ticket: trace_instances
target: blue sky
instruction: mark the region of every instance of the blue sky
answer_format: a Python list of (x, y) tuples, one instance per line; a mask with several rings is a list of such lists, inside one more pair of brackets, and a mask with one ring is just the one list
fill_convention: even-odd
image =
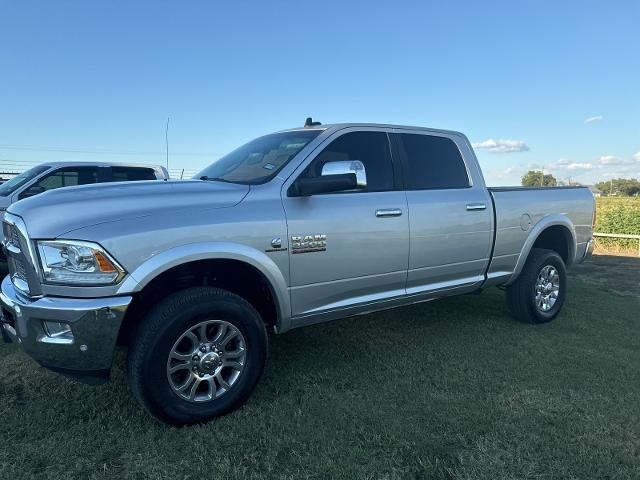
[(164, 129), (167, 116), (171, 117), (169, 133), (171, 169), (197, 170), (247, 140), (270, 131), (301, 125), (307, 115), (324, 122), (359, 121), (420, 125), (464, 131), (475, 145), (489, 184), (516, 184), (529, 167), (542, 167), (559, 177), (588, 183), (613, 176), (640, 177), (640, 1), (373, 2), (325, 1), (285, 2), (93, 2), (0, 0), (0, 168), (9, 169), (52, 160), (89, 160), (164, 163)]

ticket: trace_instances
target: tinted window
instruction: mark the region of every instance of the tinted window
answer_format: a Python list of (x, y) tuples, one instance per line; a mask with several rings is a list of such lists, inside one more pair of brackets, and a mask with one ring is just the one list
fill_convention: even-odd
[(116, 182), (132, 181), (153, 180), (157, 179), (153, 169), (145, 168), (123, 167), (111, 167), (112, 177), (111, 181)]
[(194, 178), (206, 177), (205, 179), (247, 184), (258, 184), (266, 182), (276, 175), (297, 153), (323, 131), (320, 130), (299, 130), (272, 134), (255, 139), (221, 158), (197, 174)]
[(64, 187), (98, 183), (98, 172), (96, 167), (72, 167), (57, 170), (39, 180), (36, 185), (43, 187), (46, 190), (50, 190)]
[(360, 160), (365, 166), (367, 181), (366, 191), (385, 191), (394, 189), (394, 174), (387, 134), (383, 132), (353, 132), (342, 135), (328, 145), (312, 162), (302, 175), (307, 178), (320, 177), (324, 164), (331, 161)]
[(400, 134), (408, 165), (407, 164), (406, 180), (407, 190), (469, 188), (469, 183), (467, 171), (459, 150), (455, 143), (449, 138), (436, 136), (412, 134)]

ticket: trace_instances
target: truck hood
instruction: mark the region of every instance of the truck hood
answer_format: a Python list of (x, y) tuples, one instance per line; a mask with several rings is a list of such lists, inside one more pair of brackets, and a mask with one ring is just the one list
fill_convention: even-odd
[(242, 201), (249, 191), (250, 187), (245, 185), (196, 180), (191, 181), (148, 181), (98, 184), (63, 188), (49, 191), (15, 203), (8, 208), (8, 212), (22, 217), (26, 224), (29, 235), (33, 238), (54, 238), (76, 229), (119, 220), (159, 215), (174, 215), (181, 210), (203, 210), (230, 207)]

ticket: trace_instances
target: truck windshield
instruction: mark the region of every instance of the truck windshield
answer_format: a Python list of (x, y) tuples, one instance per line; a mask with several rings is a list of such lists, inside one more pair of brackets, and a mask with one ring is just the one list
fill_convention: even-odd
[(28, 170), (20, 174), (0, 185), (0, 196), (6, 197), (42, 173), (51, 168), (49, 165), (39, 165)]
[(255, 139), (224, 156), (203, 170), (194, 177), (206, 180), (216, 180), (235, 183), (250, 184), (256, 184), (265, 183), (276, 175), (297, 153), (322, 132), (322, 130), (302, 130), (271, 134)]

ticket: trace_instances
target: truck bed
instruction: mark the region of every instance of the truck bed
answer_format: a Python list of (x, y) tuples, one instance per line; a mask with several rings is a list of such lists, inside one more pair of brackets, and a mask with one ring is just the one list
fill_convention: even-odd
[(553, 226), (572, 236), (569, 245), (576, 245), (575, 250), (566, 253), (565, 263), (569, 266), (582, 257), (592, 234), (592, 214), (595, 204), (594, 198), (588, 187), (491, 187), (487, 189), (492, 197), (495, 216), (495, 237), (493, 255), (487, 274), (488, 284), (498, 284), (513, 279), (519, 272), (524, 259), (522, 255), (527, 254), (531, 246), (527, 242), (533, 242), (538, 235), (536, 230)]

